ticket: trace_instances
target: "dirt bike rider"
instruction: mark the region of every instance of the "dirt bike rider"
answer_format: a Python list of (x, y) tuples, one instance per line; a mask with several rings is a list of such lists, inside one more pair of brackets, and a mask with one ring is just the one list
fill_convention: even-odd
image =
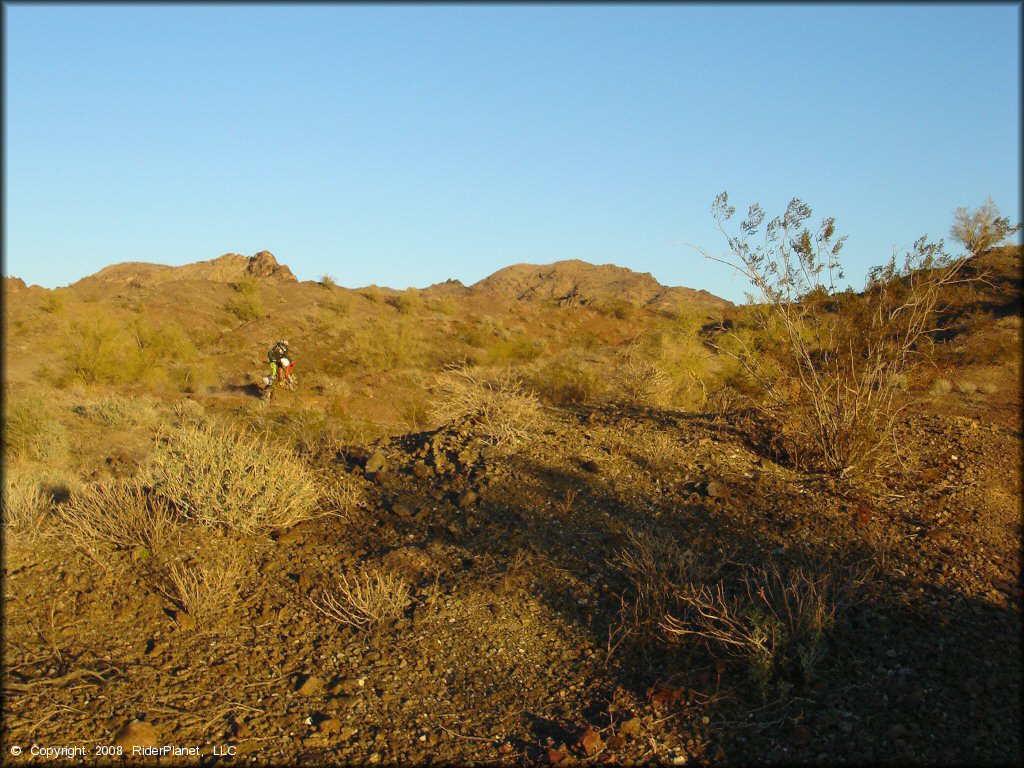
[(285, 340), (279, 340), (275, 344), (268, 352), (268, 359), (271, 368), (270, 383), (277, 382), (283, 383), (287, 380), (292, 363), (288, 356), (288, 342)]

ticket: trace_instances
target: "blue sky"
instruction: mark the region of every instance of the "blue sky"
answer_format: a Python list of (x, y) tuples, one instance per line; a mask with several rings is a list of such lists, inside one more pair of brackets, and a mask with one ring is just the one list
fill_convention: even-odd
[(664, 284), (691, 286), (741, 301), (746, 284), (724, 267), (705, 260), (683, 242), (723, 255), (725, 244), (710, 214), (712, 199), (725, 189), (740, 212), (755, 200), (774, 215), (795, 195), (838, 222), (849, 280), (859, 288), (867, 269), (927, 233), (934, 241), (947, 236), (955, 207), (980, 205), (990, 193), (1005, 215), (1020, 218), (1020, 5), (435, 5), (55, 5), (5, 3), (4, 273), (49, 287), (65, 285), (112, 263), (135, 260), (175, 265), (267, 248), (305, 281), (330, 273), (344, 286), (422, 287), (452, 277), (469, 284), (506, 265), (574, 258), (650, 272)]

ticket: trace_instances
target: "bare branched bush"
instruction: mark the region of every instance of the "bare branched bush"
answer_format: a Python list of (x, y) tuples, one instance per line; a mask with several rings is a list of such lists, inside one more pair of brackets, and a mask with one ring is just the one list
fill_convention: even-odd
[(321, 591), (318, 599), (311, 599), (312, 605), (320, 612), (338, 623), (358, 629), (368, 629), (379, 626), (400, 616), (408, 601), (409, 585), (399, 576), (370, 568), (361, 570), (351, 579), (342, 573), (335, 578), (334, 583)]
[(166, 431), (160, 438), (148, 471), (155, 490), (169, 500), (180, 514), (200, 524), (248, 532), (288, 527), (314, 516), (319, 493), (312, 473), (289, 450), (257, 436), (212, 424), (188, 424)]
[(119, 549), (133, 549), (140, 546), (152, 551), (158, 549), (175, 534), (178, 519), (166, 500), (134, 481), (114, 481), (83, 486), (64, 503), (56, 506), (56, 516), (65, 534), (70, 540), (88, 548), (97, 545)]
[(750, 307), (749, 320), (755, 331), (750, 336), (731, 329), (710, 345), (736, 361), (761, 397), (755, 405), (781, 452), (800, 465), (845, 474), (870, 469), (887, 449), (894, 450), (893, 427), (901, 409), (901, 383), (913, 368), (931, 359), (933, 337), (938, 331), (942, 289), (965, 279), (960, 276), (964, 258), (951, 258), (942, 251), (942, 242), (931, 244), (921, 237), (899, 262), (895, 253), (888, 263), (871, 270), (863, 294), (837, 288), (843, 276), (838, 257), (846, 238), (836, 238), (834, 218), (824, 218), (815, 234), (804, 225), (812, 215), (809, 206), (794, 198), (783, 215), (766, 222), (760, 206), (753, 204), (735, 237), (723, 228), (734, 212), (724, 192), (716, 200), (712, 210), (731, 250), (732, 260), (708, 257), (737, 269), (752, 283), (759, 303)]
[(670, 638), (696, 637), (719, 650), (747, 660), (752, 679), (766, 692), (769, 683), (778, 676), (796, 672), (809, 680), (814, 678), (817, 666), (824, 654), (826, 634), (834, 622), (837, 609), (852, 602), (870, 576), (868, 570), (847, 564), (795, 566), (782, 570), (771, 559), (765, 566), (745, 567), (731, 579), (697, 581), (680, 578), (674, 585), (670, 609), (659, 624)]
[(448, 367), (438, 378), (433, 390), (435, 398), (430, 410), (431, 417), (438, 422), (445, 423), (467, 420), (473, 423), (497, 445), (513, 447), (523, 442), (535, 429), (541, 413), (540, 403), (535, 393), (524, 386), (511, 370), (505, 369), (489, 379), (464, 367)]

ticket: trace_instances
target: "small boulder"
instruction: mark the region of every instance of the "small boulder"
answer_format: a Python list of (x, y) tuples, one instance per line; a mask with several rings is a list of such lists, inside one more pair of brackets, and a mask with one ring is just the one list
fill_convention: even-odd
[(151, 724), (138, 720), (133, 720), (122, 727), (114, 736), (114, 744), (129, 752), (134, 747), (158, 747), (158, 735), (155, 729)]
[(313, 695), (323, 688), (324, 682), (314, 674), (304, 678), (301, 683), (297, 685), (296, 691), (299, 695), (306, 696)]
[(365, 465), (365, 473), (377, 473), (385, 470), (386, 466), (386, 460), (383, 453), (378, 450), (372, 453), (368, 458)]
[(579, 740), (579, 745), (587, 755), (593, 755), (600, 751), (603, 745), (601, 738), (599, 733), (591, 729), (588, 729), (584, 731)]

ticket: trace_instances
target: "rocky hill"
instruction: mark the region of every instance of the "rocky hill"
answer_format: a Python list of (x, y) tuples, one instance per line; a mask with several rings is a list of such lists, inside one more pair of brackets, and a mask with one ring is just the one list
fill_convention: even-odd
[(522, 301), (554, 302), (561, 306), (599, 305), (613, 301), (624, 301), (636, 306), (648, 306), (657, 307), (688, 300), (725, 306), (732, 304), (705, 291), (678, 287), (670, 288), (661, 284), (649, 273), (640, 273), (614, 265), (594, 265), (578, 260), (566, 260), (547, 265), (517, 264), (502, 269), (471, 286), (471, 291), (496, 294)]
[(287, 265), (281, 265), (269, 251), (261, 251), (249, 257), (234, 253), (228, 253), (214, 259), (177, 266), (171, 266), (139, 262), (128, 262), (112, 265), (73, 284), (87, 286), (103, 283), (136, 287), (150, 286), (171, 282), (191, 280), (223, 282), (233, 282), (247, 275), (258, 278), (271, 278), (287, 282), (298, 282), (296, 278)]

